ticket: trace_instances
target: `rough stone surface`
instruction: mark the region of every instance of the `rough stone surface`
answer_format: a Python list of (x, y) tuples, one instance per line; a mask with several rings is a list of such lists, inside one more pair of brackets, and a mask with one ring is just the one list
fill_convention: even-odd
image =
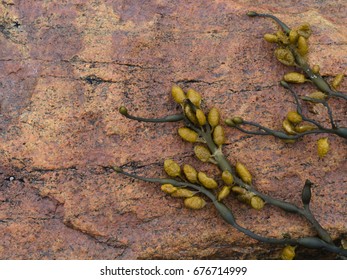
[[(175, 82), (186, 89), (191, 87), (203, 93), (207, 107), (218, 105), (223, 118), (237, 115), (277, 128), (287, 111), (295, 108), (292, 97), (278, 85), (279, 78), (289, 69), (276, 61), (273, 56), (274, 46), (262, 40), (262, 34), (277, 30), (275, 24), (269, 20), (244, 16), (247, 11), (272, 12), (292, 27), (306, 21), (312, 25), (314, 34), (310, 39), (310, 63), (321, 65), (321, 73), (329, 80), (338, 73), (347, 72), (346, 1), (229, 1), (225, 0), (205, 1), (157, 1), (85, 0), (61, 1), (7, 0), (0, 3), (0, 259), (257, 259), (278, 258), (280, 247), (259, 243), (238, 232), (221, 220), (210, 202), (202, 211), (193, 211), (183, 208), (183, 203), (162, 193), (157, 185), (132, 180), (102, 167), (108, 165), (120, 165), (130, 171), (147, 176), (164, 176), (162, 165), (165, 158), (172, 158), (181, 163), (189, 163), (211, 174), (218, 170), (212, 166), (199, 164), (193, 157), (192, 146), (176, 137), (179, 124), (145, 124), (123, 118), (116, 109), (122, 104), (138, 115), (150, 117), (179, 112), (168, 92)], [(251, 171), (258, 189), (268, 194), (300, 205), (300, 194), (305, 178), (318, 184), (313, 193), (312, 211), (335, 240), (347, 232), (346, 205), (346, 142), (330, 135), (331, 151), (322, 161), (317, 157), (315, 143), (319, 136), (310, 136), (292, 146), (270, 137), (250, 136), (232, 129), (227, 129), (228, 142), (223, 149), (231, 162), (242, 161)], [(315, 234), (302, 218), (268, 206), (260, 212), (250, 209), (231, 198), (229, 202), (239, 222), (259, 234), (276, 237), (289, 233), (294, 237)], [(346, 126), (346, 103), (336, 100), (330, 103), (339, 124)], [(325, 111), (317, 107), (304, 110), (315, 110), (317, 119), (327, 121)], [(298, 87), (299, 95), (313, 90), (311, 86)], [(315, 258), (316, 252), (310, 251), (300, 257)], [(318, 258), (332, 257), (324, 254)]]

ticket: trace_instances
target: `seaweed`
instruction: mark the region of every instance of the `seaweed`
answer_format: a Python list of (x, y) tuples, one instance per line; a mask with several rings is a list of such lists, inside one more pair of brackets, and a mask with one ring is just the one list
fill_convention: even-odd
[[(193, 89), (184, 90), (175, 84), (171, 90), (173, 100), (180, 105), (182, 113), (167, 116), (162, 118), (147, 118), (131, 115), (126, 107), (121, 106), (118, 111), (126, 118), (142, 122), (180, 122), (184, 125), (177, 129), (178, 135), (185, 141), (192, 143), (195, 156), (202, 162), (218, 166), (220, 173), (214, 176), (200, 171), (188, 164), (181, 166), (172, 159), (165, 159), (163, 165), (168, 178), (149, 178), (130, 173), (118, 166), (111, 166), (117, 173), (146, 182), (160, 184), (162, 191), (171, 196), (183, 200), (186, 207), (196, 211), (207, 206), (206, 199), (212, 203), (226, 223), (248, 236), (261, 242), (283, 246), (281, 259), (294, 259), (297, 246), (315, 249), (324, 250), (335, 254), (341, 258), (347, 257), (347, 251), (343, 246), (336, 245), (327, 230), (322, 227), (311, 211), (310, 207), (313, 183), (309, 180), (304, 181), (301, 196), (302, 204), (298, 205), (274, 198), (263, 193), (254, 186), (252, 175), (241, 161), (233, 165), (223, 153), (223, 146), (226, 141), (223, 124), (217, 107), (206, 109), (201, 94)], [(330, 98), (340, 98), (346, 101), (346, 95), (336, 90), (341, 80), (341, 74), (331, 87), (319, 74), (317, 67), (309, 68), (306, 57), (308, 50), (307, 38), (312, 34), (309, 25), (305, 24), (295, 29), (291, 29), (277, 18), (272, 15), (249, 12), (249, 16), (269, 17), (275, 20), (281, 28), (279, 33), (266, 35), (265, 40), (280, 45), (276, 54), (279, 61), (287, 65), (299, 67), (305, 74), (293, 72), (283, 78), (281, 85), (292, 93), (298, 110), (289, 112), (283, 125), (284, 131), (277, 131), (239, 117), (235, 117), (225, 120), (225, 124), (230, 127), (234, 127), (248, 134), (261, 135), (270, 135), (282, 139), (292, 141), (309, 134), (333, 134), (343, 138), (347, 138), (347, 128), (339, 127), (334, 120), (331, 108), (328, 103)], [(263, 236), (241, 225), (228, 204), (228, 200), (236, 199), (259, 211), (268, 205), (276, 206), (286, 212), (293, 213), (306, 219), (315, 231), (317, 235), (297, 238), (286, 237), (278, 238)], [(305, 116), (302, 112), (302, 107), (299, 96), (289, 83), (301, 83), (311, 80), (321, 94), (301, 98), (303, 101), (321, 103), (327, 108), (331, 127), (326, 127), (316, 121)], [(320, 157), (324, 157), (330, 148), (327, 138), (320, 138), (318, 145), (318, 153)], [(257, 127), (257, 130), (248, 130), (243, 127), (247, 126)]]

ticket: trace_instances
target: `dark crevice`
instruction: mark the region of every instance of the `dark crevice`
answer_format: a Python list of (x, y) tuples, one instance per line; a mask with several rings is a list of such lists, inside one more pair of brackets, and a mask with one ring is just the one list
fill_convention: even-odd
[(88, 76), (80, 78), (88, 83), (88, 84), (93, 85), (98, 85), (102, 83), (114, 83), (114, 84), (118, 83), (122, 83), (122, 81), (116, 81), (104, 79), (99, 77), (95, 75), (90, 75)]
[(28, 172), (30, 173), (35, 172), (39, 172), (44, 173), (48, 172), (65, 171), (74, 170), (74, 171), (78, 170), (76, 166), (70, 166), (72, 167), (60, 168), (38, 168), (34, 167), (33, 166), (32, 171)]
[(181, 80), (173, 81), (173, 83), (178, 84), (182, 84), (186, 86), (188, 86), (192, 84), (196, 84), (200, 83), (210, 85), (220, 84), (224, 82), (223, 80), (214, 81), (212, 82), (208, 82), (203, 80), (195, 79), (183, 79)]

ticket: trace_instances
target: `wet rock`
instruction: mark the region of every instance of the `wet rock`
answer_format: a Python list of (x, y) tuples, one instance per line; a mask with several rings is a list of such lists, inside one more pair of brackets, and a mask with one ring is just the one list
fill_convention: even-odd
[[(123, 104), (131, 111), (146, 118), (180, 112), (168, 93), (174, 82), (186, 89), (192, 87), (202, 93), (207, 107), (218, 106), (223, 118), (236, 115), (258, 121), (267, 126), (280, 128), (280, 120), (295, 107), (292, 97), (277, 82), (288, 69), (276, 61), (273, 55), (274, 46), (262, 40), (263, 34), (276, 30), (276, 26), (271, 20), (248, 18), (245, 14), (248, 10), (271, 11), (292, 27), (304, 21), (312, 24), (313, 32), (310, 42), (310, 63), (321, 65), (321, 74), (329, 79), (346, 69), (346, 25), (343, 3), (335, 0), (325, 4), (308, 1), (292, 4), (275, 1), (262, 1), (255, 6), (253, 1), (203, 1), (188, 3), (184, 1), (108, 1), (78, 0), (62, 4), (58, 1), (13, 1), (1, 2), (0, 35), (0, 213), (0, 259), (230, 259), (278, 258), (281, 248), (259, 243), (238, 232), (224, 222), (210, 203), (198, 212), (185, 209), (181, 200), (171, 198), (160, 191), (160, 186), (133, 180), (116, 174), (103, 166), (118, 165), (147, 176), (165, 176), (161, 166), (165, 158), (172, 158), (183, 164), (187, 162), (212, 174), (218, 172), (212, 165), (200, 165), (193, 157), (192, 145), (181, 141), (177, 135), (178, 124), (146, 124), (128, 120), (118, 113), (118, 107)], [(313, 189), (312, 210), (318, 220), (336, 239), (346, 232), (346, 192), (345, 188), (346, 148), (344, 141), (330, 136), (331, 152), (321, 161), (316, 154), (316, 136), (310, 136), (292, 146), (270, 137), (251, 137), (232, 129), (226, 129), (227, 144), (223, 149), (231, 162), (242, 161), (253, 174), (255, 186), (265, 193), (300, 205), (300, 194), (305, 180), (309, 179), (318, 186)], [(230, 203), (239, 222), (258, 233), (279, 238), (289, 233), (294, 237), (316, 234), (303, 219), (268, 206), (259, 213), (231, 198)], [(345, 125), (346, 104), (334, 100), (331, 104), (341, 125)], [(311, 87), (297, 87), (300, 94), (305, 94)], [(324, 121), (328, 120), (323, 111), (319, 116)]]

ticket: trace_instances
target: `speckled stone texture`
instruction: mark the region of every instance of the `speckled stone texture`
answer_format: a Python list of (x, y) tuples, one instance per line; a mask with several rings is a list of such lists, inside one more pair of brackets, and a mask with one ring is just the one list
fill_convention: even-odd
[[(309, 63), (321, 65), (321, 74), (329, 80), (338, 73), (346, 73), (347, 59), (346, 1), (245, 1), (211, 0), (196, 1), (80, 0), (64, 1), (4, 0), (0, 7), (0, 259), (278, 259), (281, 247), (260, 243), (235, 230), (221, 219), (211, 203), (198, 212), (185, 209), (181, 200), (172, 198), (161, 192), (158, 185), (132, 180), (101, 166), (120, 165), (130, 171), (147, 176), (163, 177), (162, 164), (165, 158), (173, 158), (182, 164), (189, 163), (210, 174), (219, 174), (214, 166), (200, 164), (193, 156), (192, 146), (177, 137), (178, 123), (162, 124), (146, 124), (125, 119), (118, 112), (118, 107), (125, 104), (132, 113), (146, 117), (160, 116), (180, 112), (169, 93), (172, 85), (177, 84), (186, 89), (192, 87), (202, 93), (207, 107), (218, 106), (223, 118), (238, 115), (278, 129), (287, 111), (295, 108), (292, 96), (278, 85), (279, 78), (290, 69), (280, 64), (273, 56), (274, 46), (262, 40), (263, 34), (275, 31), (277, 26), (269, 19), (246, 17), (246, 11), (271, 12), (292, 27), (306, 21), (312, 25), (313, 35), (310, 39)], [(300, 193), (306, 178), (318, 185), (313, 189), (312, 210), (319, 222), (337, 240), (347, 233), (346, 184), (346, 141), (330, 135), (331, 152), (320, 161), (316, 153), (316, 136), (309, 136), (291, 146), (271, 137), (250, 136), (233, 129), (227, 129), (224, 151), (231, 162), (242, 161), (254, 175), (254, 183), (260, 191), (301, 206)], [(258, 213), (230, 197), (228, 202), (240, 224), (262, 235), (280, 237), (286, 234), (296, 237), (316, 234), (303, 218), (268, 206)], [(332, 99), (331, 104), (338, 124), (346, 126), (346, 102)], [(326, 123), (327, 115), (323, 108), (305, 106), (304, 111)], [(303, 258), (329, 258), (333, 256), (310, 250), (298, 255)], [(313, 90), (312, 85), (296, 86), (300, 96)], [(346, 80), (341, 87), (347, 89)]]

